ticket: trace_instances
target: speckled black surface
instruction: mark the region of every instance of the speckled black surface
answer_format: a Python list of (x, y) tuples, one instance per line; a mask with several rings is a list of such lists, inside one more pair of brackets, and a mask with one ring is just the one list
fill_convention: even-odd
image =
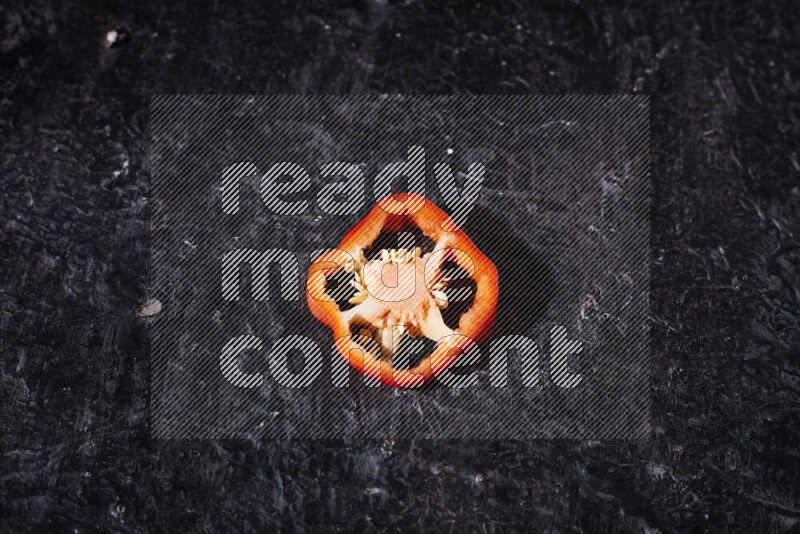
[[(602, 8), (572, 1), (529, 8), (517, 1), (500, 8), (441, 2), (388, 3), (371, 0), (348, 3), (177, 2), (161, 7), (119, 2), (5, 2), (0, 9), (0, 181), (2, 185), (0, 297), (0, 531), (66, 532), (119, 531), (350, 531), (354, 529), (452, 531), (782, 531), (797, 528), (800, 517), (799, 452), (800, 180), (798, 86), (800, 20), (797, 3), (757, 1), (737, 8), (693, 2)], [(637, 443), (517, 442), (160, 442), (149, 439), (147, 322), (136, 314), (148, 296), (148, 101), (153, 93), (648, 93), (652, 94), (652, 282), (653, 432), (651, 440)], [(109, 51), (103, 47), (104, 35), (113, 28), (128, 38)]]

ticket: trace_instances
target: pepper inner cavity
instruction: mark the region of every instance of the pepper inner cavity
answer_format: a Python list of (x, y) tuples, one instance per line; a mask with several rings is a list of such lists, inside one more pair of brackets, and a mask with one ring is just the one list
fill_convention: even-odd
[(369, 337), (380, 345), (382, 357), (389, 360), (398, 349), (403, 335), (407, 334), (413, 337), (425, 336), (435, 341), (453, 332), (443, 323), (440, 310), (448, 306), (448, 298), (444, 291), (448, 280), (442, 277), (441, 264), (429, 265), (426, 273), (426, 264), (430, 254), (423, 255), (418, 246), (415, 250), (397, 249), (382, 249), (376, 259), (365, 262), (362, 269), (354, 269), (350, 284), (356, 292), (348, 302), (356, 306), (347, 312), (351, 323), (361, 326), (360, 335)]

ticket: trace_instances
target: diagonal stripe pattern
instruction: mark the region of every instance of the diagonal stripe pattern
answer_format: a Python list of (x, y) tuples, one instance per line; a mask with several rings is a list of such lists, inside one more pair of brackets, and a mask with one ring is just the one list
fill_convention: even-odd
[[(512, 438), (641, 439), (649, 434), (649, 99), (641, 96), (169, 96), (152, 97), (152, 295), (165, 305), (152, 322), (152, 433), (159, 438)], [(442, 207), (499, 269), (500, 298), (495, 328), (488, 341), (438, 383), (399, 392), (351, 370), (335, 348), (330, 329), (311, 316), (306, 305), (305, 291), (322, 293), (323, 287), (306, 287), (305, 273), (313, 260), (338, 245), (343, 235), (384, 195), (415, 191)], [(433, 341), (405, 338), (394, 356), (407, 367), (433, 351)], [(457, 281), (464, 272), (446, 265), (444, 276), (455, 279), (445, 290), (451, 307), (471, 301), (474, 289)], [(353, 295), (350, 272), (338, 271), (328, 295), (341, 304)], [(415, 235), (401, 230), (395, 241), (397, 247), (413, 251)], [(368, 351), (378, 350), (374, 340), (360, 339)], [(399, 204), (386, 209), (415, 209)]]

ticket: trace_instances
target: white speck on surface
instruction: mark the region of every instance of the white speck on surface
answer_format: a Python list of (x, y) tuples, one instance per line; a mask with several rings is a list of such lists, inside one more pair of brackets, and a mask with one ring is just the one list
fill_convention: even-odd
[(111, 48), (116, 41), (118, 37), (118, 32), (114, 30), (112, 30), (106, 33), (106, 39), (107, 47)]
[(139, 315), (143, 317), (150, 317), (154, 316), (159, 313), (162, 309), (162, 304), (159, 300), (155, 299), (149, 299), (139, 311)]
[(667, 472), (667, 468), (665, 466), (652, 463), (647, 464), (647, 470), (650, 475), (655, 479), (659, 479), (664, 477)]
[(451, 148), (448, 148), (446, 151), (446, 152), (448, 155), (452, 155), (454, 152), (455, 151)]

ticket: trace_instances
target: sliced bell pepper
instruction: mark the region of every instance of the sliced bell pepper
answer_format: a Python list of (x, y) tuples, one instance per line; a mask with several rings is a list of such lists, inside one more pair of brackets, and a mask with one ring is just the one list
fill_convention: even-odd
[[(423, 384), (440, 375), (461, 356), (485, 340), (494, 325), (498, 295), (498, 274), (495, 266), (452, 221), (446, 213), (422, 196), (407, 193), (389, 196), (379, 201), (368, 214), (345, 235), (339, 247), (320, 256), (310, 267), (307, 282), (307, 301), (313, 315), (333, 330), (337, 349), (349, 364), (360, 372), (393, 387), (409, 388)], [(458, 326), (454, 331), (445, 325), (440, 310), (448, 305), (447, 295), (443, 290), (448, 281), (443, 276), (443, 262), (448, 259), (454, 261), (477, 284), (473, 304), (460, 318)], [(367, 262), (364, 252), (382, 232), (398, 232), (409, 224), (418, 228), (435, 243), (434, 250), (423, 255), (419, 247), (414, 250), (381, 250), (379, 258)], [(424, 336), (438, 343), (433, 352), (412, 369), (395, 369), (391, 361), (404, 334), (414, 337)], [(354, 275), (351, 284), (357, 293), (349, 300), (354, 307), (344, 312), (326, 292), (326, 279), (342, 269)], [(380, 352), (364, 347), (371, 338), (380, 348)], [(360, 328), (360, 335), (354, 337), (351, 328)]]

